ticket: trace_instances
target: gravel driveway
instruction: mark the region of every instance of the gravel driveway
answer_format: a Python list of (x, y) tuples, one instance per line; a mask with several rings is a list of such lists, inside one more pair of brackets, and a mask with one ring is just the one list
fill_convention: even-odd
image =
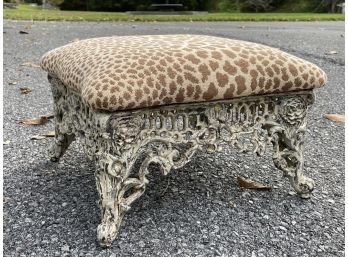
[[(42, 22), (10, 21), (4, 20), (4, 141), (10, 141), (4, 148), (4, 256), (90, 256), (188, 256), (317, 257), (344, 256), (344, 124), (330, 121), (322, 117), (326, 113), (344, 113), (344, 22), (259, 22), (209, 22), (154, 23)], [(216, 154), (198, 153), (191, 163), (165, 177), (160, 177), (156, 166), (151, 167), (150, 183), (146, 192), (126, 215), (119, 236), (110, 249), (101, 249), (96, 242), (96, 227), (99, 221), (99, 210), (96, 204), (97, 194), (93, 172), (94, 164), (85, 157), (77, 141), (57, 165), (47, 161), (46, 150), (53, 139), (29, 140), (32, 135), (54, 130), (52, 121), (42, 126), (28, 126), (17, 123), (21, 118), (52, 114), (52, 99), (45, 73), (38, 68), (20, 65), (28, 62), (37, 64), (42, 54), (49, 50), (77, 39), (111, 35), (170, 34), (176, 33), (208, 34), (257, 42), (276, 47), (316, 63), (327, 72), (329, 81), (326, 87), (316, 91), (316, 102), (310, 112), (305, 157), (305, 171), (317, 184), (311, 200), (302, 200), (293, 193), (288, 182), (274, 166), (271, 159), (270, 151), (262, 158), (237, 153), (233, 148), (225, 146), (223, 152)], [(238, 175), (274, 185), (273, 191), (253, 191), (239, 188), (235, 180)], [(34, 91), (25, 95), (20, 93), (19, 87), (31, 87)], [(24, 30), (29, 34), (20, 34)]]

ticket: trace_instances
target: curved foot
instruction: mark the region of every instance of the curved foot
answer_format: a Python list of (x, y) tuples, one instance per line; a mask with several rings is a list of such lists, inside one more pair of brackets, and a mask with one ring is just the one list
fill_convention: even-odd
[(49, 148), (48, 153), (48, 154), (50, 161), (54, 162), (58, 162), (61, 156), (62, 156), (61, 152), (62, 154), (62, 149), (61, 149), (62, 147), (56, 142)]
[(68, 148), (71, 143), (75, 140), (75, 136), (73, 135), (62, 134), (58, 134), (54, 143), (49, 150), (48, 153), (50, 161), (54, 162), (58, 162)]
[(304, 176), (303, 176), (299, 179), (293, 178), (289, 178), (290, 182), (292, 186), (302, 199), (309, 199), (314, 188), (314, 184), (315, 185), (313, 180)]
[(98, 225), (97, 230), (97, 238), (99, 242), (100, 246), (105, 247), (110, 247), (112, 243), (116, 238), (118, 233), (118, 225), (114, 223), (102, 223)]

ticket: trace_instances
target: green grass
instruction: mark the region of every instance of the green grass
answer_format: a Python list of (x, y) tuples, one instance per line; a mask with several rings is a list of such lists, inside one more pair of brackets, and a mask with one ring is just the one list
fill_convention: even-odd
[(338, 20), (344, 20), (344, 15), (340, 14), (308, 13), (212, 13), (200, 15), (133, 15), (117, 12), (99, 12), (71, 11), (49, 10), (43, 10), (38, 7), (35, 7), (27, 5), (20, 5), (15, 9), (4, 9), (4, 19), (25, 20), (51, 20), (80, 21), (318, 21), (329, 20), (333, 21)]

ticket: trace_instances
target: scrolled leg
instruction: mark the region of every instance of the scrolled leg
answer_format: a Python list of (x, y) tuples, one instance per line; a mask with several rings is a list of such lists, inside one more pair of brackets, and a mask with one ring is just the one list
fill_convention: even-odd
[(48, 152), (50, 161), (56, 162), (60, 159), (68, 148), (71, 143), (75, 140), (75, 135), (73, 132), (72, 120), (70, 117), (71, 108), (67, 99), (68, 97), (68, 93), (66, 88), (59, 80), (54, 78), (49, 75), (48, 78), (50, 82), (53, 97), (54, 105), (55, 137), (55, 141)]
[(130, 208), (131, 203), (141, 196), (145, 190), (145, 186), (147, 182), (146, 177), (133, 178), (129, 177), (130, 169), (126, 163), (114, 156), (107, 155), (98, 159), (97, 164), (96, 179), (97, 187), (100, 197), (99, 204), (101, 211), (101, 222), (97, 228), (97, 239), (102, 247), (109, 247), (116, 238), (123, 218), (125, 214)]
[(298, 141), (298, 135), (294, 134), (286, 134), (284, 131), (279, 133), (275, 138), (274, 145), (275, 149), (274, 153), (273, 158), (274, 163), (277, 168), (283, 171), (285, 177), (289, 179), (290, 183), (296, 192), (303, 198), (309, 198), (311, 193), (314, 188), (314, 183), (312, 179), (306, 177), (303, 173), (303, 148), (302, 141), (300, 144)]
[(104, 171), (98, 170), (96, 175), (97, 187), (99, 192), (100, 198), (99, 204), (101, 209), (101, 222), (97, 228), (97, 238), (101, 246), (105, 247), (110, 246), (113, 241), (117, 236), (118, 232), (124, 213), (128, 208), (122, 208), (122, 205), (118, 202), (118, 198), (121, 186), (121, 179), (116, 178)]
[(303, 162), (304, 164), (303, 151), (304, 137), (306, 129), (306, 119), (307, 109), (312, 100), (310, 97), (309, 101), (304, 98), (298, 97), (294, 97), (283, 100), (280, 115), (281, 119), (278, 125), (273, 126), (268, 130), (271, 135), (274, 148), (273, 160), (276, 167), (283, 171), (285, 177), (287, 177), (295, 191), (303, 198), (309, 198), (314, 188), (314, 183), (312, 179), (306, 177), (303, 173)]

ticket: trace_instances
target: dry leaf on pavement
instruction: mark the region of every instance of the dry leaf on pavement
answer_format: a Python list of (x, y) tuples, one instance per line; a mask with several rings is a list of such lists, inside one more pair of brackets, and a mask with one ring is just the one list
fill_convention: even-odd
[(339, 122), (345, 122), (345, 117), (344, 115), (336, 114), (327, 114), (323, 115), (326, 116), (324, 117), (332, 121)]
[(19, 121), (19, 123), (25, 124), (28, 125), (42, 125), (48, 122), (48, 120), (54, 117), (53, 115), (49, 115), (47, 116), (42, 116), (39, 118), (26, 118)]
[(330, 55), (337, 54), (338, 52), (333, 50), (326, 53)]
[(50, 131), (46, 133), (45, 133), (32, 136), (30, 139), (35, 140), (39, 140), (44, 139), (50, 137), (54, 137), (55, 135), (55, 131)]
[(7, 83), (10, 85), (16, 85), (18, 83), (14, 81)]
[(20, 90), (21, 94), (27, 94), (31, 92), (32, 90), (32, 88), (28, 87), (21, 87)]
[(12, 200), (11, 198), (7, 197), (3, 197), (3, 203), (6, 203)]
[(26, 66), (36, 68), (41, 68), (40, 65), (35, 64), (31, 62), (25, 62), (27, 63), (22, 63), (21, 66)]
[(3, 142), (3, 145), (9, 145), (10, 144), (10, 140), (7, 140)]
[(265, 184), (248, 179), (243, 178), (238, 176), (237, 179), (239, 186), (243, 188), (252, 189), (258, 189), (269, 190), (273, 187), (271, 185)]

